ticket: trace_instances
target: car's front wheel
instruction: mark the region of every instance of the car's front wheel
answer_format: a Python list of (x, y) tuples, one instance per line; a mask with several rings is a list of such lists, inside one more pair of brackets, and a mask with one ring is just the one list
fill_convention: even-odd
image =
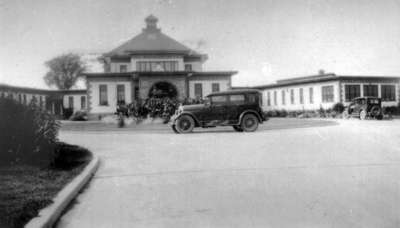
[(173, 125), (171, 126), (174, 132), (178, 134), (180, 133), (178, 132), (175, 125)]
[(258, 118), (253, 114), (246, 114), (243, 118), (240, 126), (243, 131), (248, 132), (253, 132), (257, 130), (259, 122), (258, 123)]
[(367, 116), (367, 112), (365, 110), (361, 110), (363, 111), (360, 111), (359, 116), (360, 120), (365, 120)]
[(179, 117), (176, 121), (175, 129), (180, 133), (191, 133), (194, 128), (195, 124), (193, 118), (187, 115), (182, 115), (184, 116)]
[(240, 126), (236, 125), (233, 125), (233, 129), (238, 132), (243, 132), (243, 130)]

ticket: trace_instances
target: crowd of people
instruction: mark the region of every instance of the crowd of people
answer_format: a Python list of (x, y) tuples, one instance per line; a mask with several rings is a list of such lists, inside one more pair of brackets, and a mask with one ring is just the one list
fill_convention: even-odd
[(133, 117), (137, 119), (154, 118), (161, 118), (167, 122), (174, 113), (177, 108), (181, 105), (198, 104), (203, 103), (203, 99), (191, 99), (189, 98), (185, 99), (181, 102), (175, 98), (171, 98), (167, 97), (161, 98), (151, 97), (153, 98), (148, 98), (144, 100), (138, 100), (126, 105), (126, 104), (121, 103), (117, 105), (117, 109), (116, 113), (128, 117)]

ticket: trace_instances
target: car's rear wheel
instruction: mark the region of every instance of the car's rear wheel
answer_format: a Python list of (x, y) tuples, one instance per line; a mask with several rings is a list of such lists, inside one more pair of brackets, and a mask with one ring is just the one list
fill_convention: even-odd
[(233, 129), (238, 132), (243, 132), (243, 129), (238, 125), (233, 125)]
[(180, 133), (188, 133), (192, 132), (193, 129), (195, 125), (193, 118), (187, 115), (184, 115), (180, 117), (176, 120), (176, 124), (175, 126), (176, 130)]
[(367, 112), (365, 110), (361, 110), (363, 111), (360, 111), (359, 116), (360, 120), (365, 120), (367, 116)]
[(258, 118), (253, 114), (246, 114), (243, 118), (240, 126), (243, 131), (248, 132), (253, 132), (257, 130), (259, 122), (258, 123)]

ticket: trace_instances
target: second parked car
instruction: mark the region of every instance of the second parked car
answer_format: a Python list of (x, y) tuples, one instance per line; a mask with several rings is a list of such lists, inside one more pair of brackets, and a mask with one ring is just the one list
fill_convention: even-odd
[(353, 99), (353, 100), (345, 110), (343, 116), (346, 118), (353, 117), (357, 117), (363, 120), (369, 117), (370, 118), (375, 118), (381, 120), (383, 117), (381, 102), (381, 99), (376, 97), (360, 97)]

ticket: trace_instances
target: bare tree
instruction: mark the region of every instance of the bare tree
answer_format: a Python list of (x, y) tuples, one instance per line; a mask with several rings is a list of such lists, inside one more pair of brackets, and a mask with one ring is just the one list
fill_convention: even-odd
[(44, 77), (45, 83), (50, 86), (55, 86), (59, 89), (64, 90), (68, 90), (74, 85), (77, 80), (86, 69), (85, 64), (81, 60), (79, 55), (71, 53), (67, 54), (64, 54), (56, 57), (46, 62), (45, 64), (49, 69), (49, 70)]

